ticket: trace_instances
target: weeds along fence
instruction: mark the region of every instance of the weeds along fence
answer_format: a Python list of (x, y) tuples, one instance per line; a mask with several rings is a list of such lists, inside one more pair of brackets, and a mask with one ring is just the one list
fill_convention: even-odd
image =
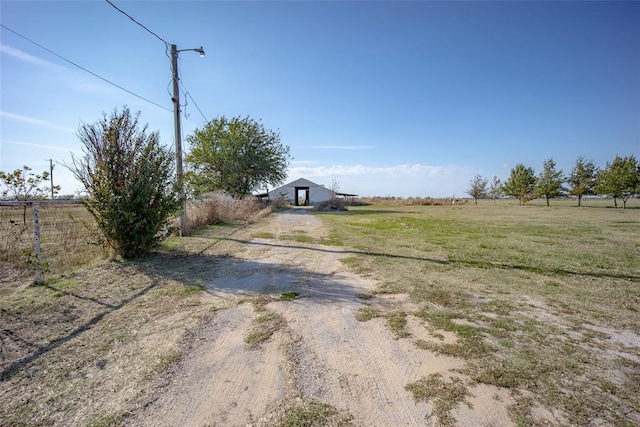
[(61, 274), (105, 256), (104, 250), (99, 244), (97, 228), (92, 216), (78, 200), (47, 200), (45, 201), (0, 201), (0, 261), (3, 265), (0, 280), (10, 280), (12, 275), (19, 276), (27, 270), (35, 271), (37, 282), (42, 281), (45, 273)]
[[(76, 268), (107, 257), (109, 251), (101, 244), (101, 235), (93, 218), (79, 200), (43, 200), (41, 201), (0, 201), (0, 283), (14, 280), (30, 271), (35, 273), (36, 282), (42, 281), (45, 273), (57, 275), (64, 274)], [(250, 222), (268, 213), (270, 209), (254, 198), (239, 200), (216, 196), (205, 200), (192, 201), (188, 204), (187, 215), (188, 229), (193, 230), (207, 225), (238, 221)], [(177, 219), (172, 221), (177, 227)]]

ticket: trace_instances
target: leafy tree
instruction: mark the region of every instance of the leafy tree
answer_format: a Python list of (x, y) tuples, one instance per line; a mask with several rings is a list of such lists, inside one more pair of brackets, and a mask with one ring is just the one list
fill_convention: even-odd
[(494, 201), (494, 205), (495, 203), (497, 198), (501, 197), (504, 193), (503, 187), (500, 179), (496, 176), (494, 176), (490, 184), (488, 194)]
[[(51, 187), (42, 183), (48, 183), (50, 173), (46, 171), (39, 175), (33, 173), (31, 168), (25, 165), (22, 169), (17, 169), (9, 174), (0, 170), (0, 179), (6, 188), (2, 193), (2, 197), (21, 201), (38, 200), (45, 199), (50, 192)], [(60, 190), (60, 186), (54, 186), (54, 194)]]
[(633, 155), (626, 157), (616, 156), (612, 163), (607, 162), (605, 169), (598, 171), (596, 177), (595, 193), (613, 196), (615, 208), (617, 206), (617, 199), (620, 198), (623, 202), (623, 209), (625, 209), (627, 200), (633, 195), (638, 193), (640, 189), (640, 165)]
[(89, 197), (82, 201), (96, 221), (104, 235), (107, 244), (114, 250), (114, 255), (126, 258), (137, 257), (147, 252), (171, 232), (168, 221), (182, 207), (177, 187), (173, 181), (173, 154), (160, 144), (158, 132), (147, 133), (147, 125), (138, 125), (139, 112), (133, 115), (125, 106), (121, 112), (114, 110), (108, 118), (105, 113), (101, 120), (91, 125), (82, 123), (77, 134), (84, 146), (84, 156), (80, 158), (73, 157), (73, 164), (69, 168), (86, 189)]
[(518, 198), (520, 206), (521, 205), (534, 198), (533, 192), (536, 181), (535, 172), (532, 167), (526, 167), (520, 163), (511, 169), (510, 177), (506, 181), (503, 186), (504, 192), (508, 195)]
[[(2, 192), (2, 197), (20, 201), (44, 200), (51, 191), (51, 187), (43, 184), (48, 182), (50, 176), (48, 170), (39, 175), (32, 172), (32, 168), (26, 165), (21, 169), (17, 169), (9, 173), (0, 170), (0, 180), (6, 188)], [(26, 213), (27, 205), (23, 205), (23, 223), (26, 227)], [(56, 185), (53, 189), (54, 194), (60, 190), (60, 186)]]
[(191, 149), (185, 159), (188, 167), (185, 179), (195, 194), (216, 190), (221, 190), (234, 197), (245, 196), (260, 188), (281, 183), (286, 177), (286, 170), (289, 160), (289, 147), (282, 144), (279, 133), (266, 129), (262, 124), (251, 119), (238, 117), (229, 119), (223, 116), (210, 121), (187, 138)]
[(475, 199), (476, 206), (479, 198), (483, 198), (487, 196), (487, 191), (488, 179), (483, 179), (480, 175), (476, 174), (470, 182), (470, 186), (466, 193)]
[(549, 199), (558, 197), (564, 194), (563, 182), (565, 181), (562, 170), (558, 171), (556, 169), (556, 162), (551, 158), (544, 160), (543, 170), (538, 177), (534, 190), (537, 197), (545, 197), (547, 206), (549, 206)]
[(578, 197), (578, 206), (581, 207), (581, 200), (584, 195), (594, 194), (594, 190), (596, 179), (597, 168), (595, 164), (592, 160), (586, 160), (583, 156), (579, 156), (569, 176), (567, 181), (570, 186), (569, 194)]

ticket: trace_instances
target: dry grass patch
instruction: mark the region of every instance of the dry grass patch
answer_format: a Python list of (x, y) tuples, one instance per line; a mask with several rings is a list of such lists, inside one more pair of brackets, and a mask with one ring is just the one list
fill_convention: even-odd
[[(119, 425), (135, 409), (148, 403), (162, 373), (180, 360), (191, 338), (190, 331), (214, 316), (219, 304), (228, 304), (202, 294), (203, 286), (218, 261), (218, 256), (206, 254), (219, 249), (216, 238), (195, 235), (181, 240), (172, 247), (139, 260), (124, 262), (107, 261), (66, 275), (48, 279), (45, 285), (22, 288), (9, 285), (4, 288), (0, 304), (0, 368), (2, 385), (0, 389), (0, 425)], [(226, 226), (220, 238), (239, 229)]]
[(223, 223), (246, 222), (252, 222), (261, 217), (271, 212), (271, 208), (267, 206), (255, 198), (235, 199), (219, 194), (212, 194), (209, 198), (193, 201), (188, 205), (187, 214), (188, 223), (190, 229), (198, 229), (204, 226)]
[(357, 298), (363, 300), (369, 300), (375, 297), (372, 294), (368, 293), (360, 293), (355, 295), (356, 297)]
[(453, 426), (457, 425), (454, 417), (450, 412), (462, 403), (466, 403), (470, 407), (467, 397), (471, 396), (465, 384), (459, 378), (455, 377), (445, 380), (439, 373), (434, 373), (413, 383), (407, 385), (406, 389), (412, 393), (415, 400), (428, 402), (432, 404), (433, 410), (432, 416), (435, 416), (437, 425), (442, 426)]
[(251, 330), (244, 340), (248, 347), (248, 348), (253, 349), (257, 348), (263, 343), (269, 340), (274, 333), (282, 328), (286, 325), (285, 319), (277, 313), (270, 312), (268, 313), (262, 314), (253, 319), (252, 324), (252, 328)]
[[(84, 265), (103, 259), (108, 255), (100, 245), (99, 234), (92, 216), (80, 203), (72, 204), (40, 204), (41, 255), (47, 275), (53, 276), (70, 272)], [(3, 264), (2, 271), (12, 266), (15, 270), (9, 277), (3, 278), (0, 283), (5, 283), (4, 289), (12, 279), (32, 275), (35, 261), (33, 207), (1, 206), (0, 211), (0, 260)]]
[(380, 310), (374, 309), (368, 306), (363, 306), (357, 311), (355, 316), (357, 320), (362, 322), (370, 320), (378, 317), (382, 317), (385, 315)]
[(256, 232), (251, 235), (252, 238), (269, 239), (274, 239), (275, 237), (275, 235), (273, 233), (269, 232)]
[(313, 399), (303, 399), (298, 397), (276, 409), (264, 425), (276, 427), (323, 427), (327, 426), (338, 427), (345, 427), (352, 426), (352, 416), (342, 413), (332, 406)]
[(405, 338), (411, 335), (406, 331), (407, 319), (407, 313), (401, 311), (389, 312), (388, 313), (368, 306), (364, 306), (359, 309), (355, 316), (356, 320), (364, 322), (379, 317), (385, 318), (387, 322), (387, 326), (396, 338)]
[[(212, 315), (210, 306), (203, 304), (199, 295), (175, 282), (160, 283), (141, 271), (138, 265), (109, 263), (77, 275), (73, 280), (15, 292), (1, 301), (3, 332), (10, 332), (9, 345), (3, 347), (3, 391), (0, 395), (0, 417), (4, 424), (62, 424), (91, 425), (99, 419), (117, 419), (149, 397), (146, 386), (154, 376), (180, 359), (185, 331), (196, 326), (198, 319)], [(97, 282), (97, 278), (109, 280)]]
[(293, 241), (301, 243), (314, 243), (316, 239), (306, 234), (305, 230), (293, 230), (289, 233), (280, 235), (278, 239), (285, 241)]

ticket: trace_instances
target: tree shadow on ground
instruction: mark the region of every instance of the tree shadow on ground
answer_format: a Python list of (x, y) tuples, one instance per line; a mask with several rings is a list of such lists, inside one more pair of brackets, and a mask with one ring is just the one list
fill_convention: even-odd
[[(363, 289), (351, 283), (346, 276), (339, 274), (324, 274), (285, 264), (251, 261), (231, 256), (220, 256), (203, 253), (221, 241), (229, 241), (237, 244), (303, 251), (316, 251), (324, 253), (392, 258), (475, 268), (513, 269), (544, 274), (574, 275), (612, 278), (639, 281), (640, 275), (580, 272), (563, 269), (548, 270), (524, 265), (512, 265), (472, 260), (444, 260), (379, 252), (373, 252), (309, 245), (301, 245), (269, 242), (263, 239), (245, 240), (228, 237), (219, 237), (200, 252), (195, 253), (177, 250), (167, 250), (139, 260), (120, 263), (105, 263), (100, 268), (107, 270), (100, 283), (89, 275), (92, 269), (74, 275), (84, 285), (71, 292), (53, 284), (44, 285), (52, 294), (60, 293), (63, 299), (78, 308), (82, 313), (71, 320), (68, 316), (58, 316), (62, 320), (56, 324), (56, 316), (49, 316), (55, 320), (42, 324), (4, 309), (5, 299), (0, 303), (3, 324), (0, 330), (0, 381), (4, 381), (54, 349), (72, 341), (102, 321), (104, 317), (131, 304), (155, 288), (177, 283), (183, 286), (201, 286), (208, 294), (219, 297), (236, 297), (246, 295), (266, 295), (275, 297), (284, 292), (298, 292), (300, 298), (309, 298), (319, 304), (332, 304), (353, 301)], [(110, 291), (109, 284), (103, 281), (126, 281), (131, 274), (145, 275), (140, 286), (117, 287)], [(51, 304), (47, 306), (47, 310), (65, 310), (65, 304)], [(34, 336), (42, 337), (35, 341)], [(12, 351), (7, 349), (11, 343)]]
[[(30, 337), (29, 326), (19, 331), (11, 329), (16, 323), (29, 323), (29, 319), (25, 318), (17, 319), (11, 319), (7, 315), (3, 320), (4, 325), (0, 330), (0, 335), (4, 339), (9, 338), (13, 345), (24, 351), (13, 351), (21, 356), (14, 358), (4, 354), (5, 344), (0, 350), (0, 359), (4, 368), (0, 372), (0, 381), (8, 380), (15, 373), (61, 345), (71, 342), (77, 337), (97, 324), (107, 315), (126, 306), (157, 286), (158, 282), (154, 280), (148, 285), (134, 293), (123, 298), (115, 305), (72, 293), (66, 294), (81, 304), (88, 301), (104, 309), (90, 310), (90, 317), (87, 321), (83, 315), (81, 323), (72, 322), (59, 328), (64, 332), (57, 336), (47, 336), (48, 343), (44, 344), (33, 342), (22, 336), (23, 332)], [(32, 326), (39, 329), (48, 326), (52, 328), (57, 325), (47, 325), (41, 326), (36, 324)], [(55, 291), (55, 287), (47, 286)]]
[[(300, 298), (310, 298), (317, 299), (319, 303), (333, 303), (357, 300), (356, 294), (363, 292), (362, 288), (354, 285), (343, 275), (318, 273), (301, 267), (282, 264), (252, 261), (231, 256), (217, 256), (202, 254), (193, 254), (171, 251), (172, 253), (162, 254), (150, 264), (145, 267), (146, 272), (157, 279), (171, 279), (186, 285), (202, 286), (207, 294), (223, 298), (254, 295), (276, 297), (285, 292), (297, 292)], [(294, 246), (281, 246), (285, 248), (297, 248)]]
[(628, 274), (620, 274), (604, 272), (582, 272), (559, 268), (544, 268), (515, 264), (488, 262), (490, 261), (466, 260), (462, 259), (458, 260), (444, 260), (425, 257), (411, 256), (389, 253), (357, 250), (351, 249), (340, 249), (332, 247), (323, 247), (316, 245), (308, 246), (280, 243), (274, 243), (268, 242), (263, 239), (255, 240), (245, 240), (229, 238), (223, 238), (221, 239), (247, 245), (257, 245), (269, 247), (284, 248), (316, 251), (335, 254), (356, 255), (401, 259), (419, 261), (443, 265), (452, 265), (457, 266), (487, 269), (519, 270), (541, 274), (560, 275), (572, 275), (602, 278), (608, 278), (639, 281), (640, 275)]
[[(93, 276), (96, 270), (90, 269), (74, 274), (80, 284), (71, 291), (55, 284), (46, 284), (41, 287), (50, 291), (44, 298), (50, 298), (53, 303), (46, 305), (48, 320), (43, 326), (41, 319), (20, 316), (19, 311), (11, 311), (4, 300), (0, 305), (3, 312), (0, 333), (0, 381), (6, 381), (58, 347), (67, 344), (73, 345), (74, 340), (103, 321), (105, 317), (134, 303), (152, 290), (176, 285), (189, 286), (201, 286), (208, 295), (224, 298), (235, 298), (239, 296), (266, 295), (277, 299), (282, 292), (298, 292), (300, 298), (311, 298), (321, 304), (355, 300), (357, 294), (363, 291), (338, 275), (313, 273), (299, 267), (250, 261), (230, 256), (221, 256), (170, 250), (137, 260), (118, 263), (108, 262), (95, 268), (105, 270), (108, 274)], [(114, 286), (112, 290), (104, 281), (126, 283), (133, 275), (137, 276), (138, 286)], [(71, 306), (76, 310), (73, 316), (60, 315)]]

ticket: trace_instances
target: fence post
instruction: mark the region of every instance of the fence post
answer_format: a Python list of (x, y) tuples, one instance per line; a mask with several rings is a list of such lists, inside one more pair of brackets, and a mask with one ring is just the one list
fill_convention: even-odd
[(38, 200), (33, 202), (34, 224), (34, 248), (36, 259), (36, 263), (35, 267), (36, 271), (36, 275), (35, 284), (39, 285), (44, 283), (41, 258), (40, 237), (39, 210), (39, 204)]

